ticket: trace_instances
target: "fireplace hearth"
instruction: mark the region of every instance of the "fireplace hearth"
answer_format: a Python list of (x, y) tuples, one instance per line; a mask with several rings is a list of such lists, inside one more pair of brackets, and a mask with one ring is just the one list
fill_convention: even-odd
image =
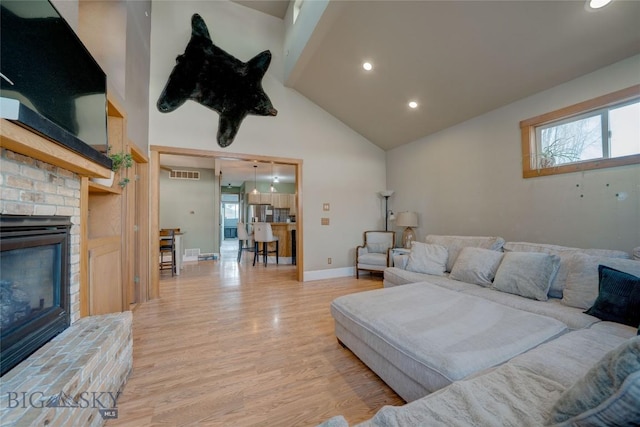
[(36, 216), (0, 215), (0, 352), (1, 376), (7, 372), (69, 326), (70, 322), (69, 301), (69, 246), (71, 222), (69, 217), (59, 216)]

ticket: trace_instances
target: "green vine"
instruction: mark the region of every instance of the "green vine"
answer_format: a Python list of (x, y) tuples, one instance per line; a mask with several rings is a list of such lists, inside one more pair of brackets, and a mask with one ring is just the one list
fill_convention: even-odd
[[(112, 169), (115, 173), (122, 169), (127, 169), (133, 166), (133, 157), (128, 153), (121, 151), (121, 152), (110, 154), (109, 155), (112, 161)], [(124, 177), (118, 184), (120, 187), (124, 188), (130, 181), (128, 177)]]

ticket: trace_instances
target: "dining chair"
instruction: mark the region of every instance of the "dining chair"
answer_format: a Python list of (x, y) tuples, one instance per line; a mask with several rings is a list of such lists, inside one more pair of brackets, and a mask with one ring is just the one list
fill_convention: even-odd
[[(160, 253), (160, 270), (171, 269), (172, 276), (174, 276), (176, 269), (176, 260), (175, 229), (160, 229), (160, 239), (159, 243)], [(170, 260), (165, 260), (165, 255), (170, 254)]]
[(245, 224), (242, 222), (237, 222), (237, 233), (239, 245), (237, 259), (239, 263), (241, 260), (243, 251), (254, 252), (254, 246), (249, 244), (253, 237), (253, 233), (251, 234), (248, 233)]
[[(263, 256), (264, 267), (267, 267), (267, 257), (268, 253), (275, 253), (276, 257), (276, 264), (279, 264), (279, 242), (278, 238), (274, 236), (270, 223), (263, 223), (259, 222), (254, 224), (254, 259), (253, 263), (254, 267), (259, 255)], [(269, 250), (269, 244), (275, 242), (275, 250)], [(262, 251), (259, 250), (259, 244), (262, 243)]]

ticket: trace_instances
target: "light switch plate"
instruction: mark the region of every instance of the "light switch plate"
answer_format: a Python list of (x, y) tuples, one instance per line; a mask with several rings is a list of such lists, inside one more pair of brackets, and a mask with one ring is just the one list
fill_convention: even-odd
[(330, 204), (328, 203), (324, 203), (323, 206), (323, 211), (329, 211), (330, 209)]

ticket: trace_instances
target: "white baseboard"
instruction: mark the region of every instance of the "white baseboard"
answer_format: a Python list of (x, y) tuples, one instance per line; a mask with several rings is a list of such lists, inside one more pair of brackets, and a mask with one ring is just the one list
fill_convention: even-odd
[(326, 279), (342, 277), (351, 277), (355, 276), (355, 267), (345, 267), (343, 268), (328, 269), (322, 270), (308, 271), (304, 271), (303, 277), (304, 275), (303, 282)]

